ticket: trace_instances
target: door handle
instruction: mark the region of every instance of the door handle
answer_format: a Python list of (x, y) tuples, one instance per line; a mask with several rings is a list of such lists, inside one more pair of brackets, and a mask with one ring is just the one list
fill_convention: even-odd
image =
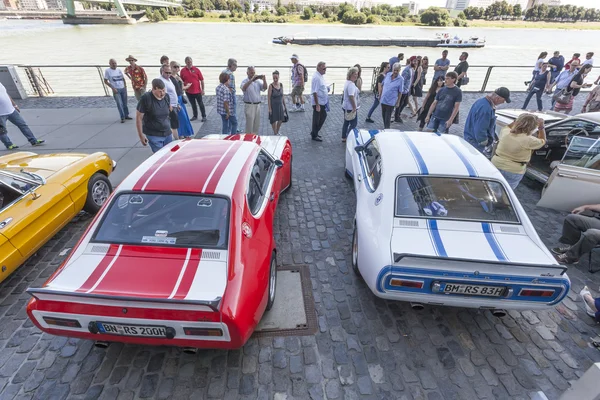
[(560, 177), (570, 178), (574, 179), (578, 179), (578, 175), (569, 174), (561, 173), (556, 174)]
[(5, 221), (0, 222), (0, 229), (4, 228), (5, 227), (11, 222), (12, 222), (13, 218), (10, 217), (4, 220)]
[(275, 198), (275, 193), (273, 192), (271, 192), (269, 199), (269, 201), (273, 201)]
[(362, 177), (361, 174), (357, 174), (357, 179), (360, 183), (362, 181)]

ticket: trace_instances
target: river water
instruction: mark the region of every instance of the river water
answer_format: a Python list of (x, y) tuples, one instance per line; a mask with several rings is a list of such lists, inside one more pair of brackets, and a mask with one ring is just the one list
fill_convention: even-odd
[[(600, 58), (600, 50), (589, 45), (600, 43), (600, 30), (584, 30), (518, 29), (496, 28), (444, 28), (324, 25), (214, 23), (196, 23), (192, 22), (126, 25), (99, 25), (77, 26), (63, 25), (61, 21), (0, 20), (0, 64), (71, 65), (107, 65), (109, 58), (115, 57), (121, 66), (126, 66), (125, 59), (130, 53), (137, 58), (140, 65), (158, 65), (160, 56), (165, 54), (182, 63), (186, 55), (192, 56), (196, 65), (212, 65), (216, 68), (203, 68), (209, 94), (214, 90), (218, 73), (229, 57), (237, 58), (239, 65), (270, 66), (257, 72), (269, 74), (276, 66), (288, 73), (290, 54), (297, 53), (312, 75), (317, 62), (323, 60), (330, 66), (350, 66), (356, 63), (366, 66), (375, 66), (399, 52), (403, 52), (407, 55), (427, 55), (432, 64), (442, 49), (430, 48), (416, 48), (276, 45), (270, 41), (277, 36), (409, 37), (432, 38), (438, 33), (448, 32), (461, 37), (477, 36), (486, 39), (486, 47), (481, 49), (469, 49), (470, 76), (471, 80), (468, 90), (479, 90), (487, 69), (474, 66), (496, 65), (491, 74), (488, 89), (503, 85), (515, 90), (522, 90), (540, 51), (560, 50), (568, 60), (573, 52), (583, 53), (596, 50)], [(42, 72), (58, 95), (100, 95), (104, 93), (96, 68), (42, 68)], [(329, 68), (327, 78), (337, 86), (343, 84), (346, 70)], [(449, 58), (453, 65), (457, 62), (460, 50), (450, 49)], [(156, 68), (148, 68), (149, 77), (159, 74)], [(370, 83), (370, 72), (366, 71), (364, 81)], [(242, 69), (237, 74), (240, 78), (245, 74)], [(518, 65), (525, 68), (505, 68)], [(596, 78), (589, 76), (588, 81)]]

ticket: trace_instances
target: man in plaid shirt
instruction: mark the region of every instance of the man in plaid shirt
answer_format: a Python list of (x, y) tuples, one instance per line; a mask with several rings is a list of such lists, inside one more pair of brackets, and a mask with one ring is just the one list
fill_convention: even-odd
[(221, 71), (229, 76), (229, 81), (228, 86), (231, 92), (232, 96), (232, 100), (230, 104), (230, 112), (229, 123), (231, 127), (231, 133), (234, 134), (238, 132), (238, 123), (236, 115), (236, 107), (237, 103), (236, 98), (236, 92), (235, 77), (233, 73), (237, 70), (237, 60), (230, 58), (227, 64), (227, 68)]

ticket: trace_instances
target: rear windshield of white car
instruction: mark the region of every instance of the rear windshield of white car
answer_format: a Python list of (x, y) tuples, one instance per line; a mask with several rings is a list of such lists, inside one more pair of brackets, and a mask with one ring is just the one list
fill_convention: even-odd
[(515, 223), (519, 222), (512, 204), (505, 190), (499, 182), (481, 179), (423, 176), (399, 176), (396, 182), (396, 198), (395, 215), (399, 217), (415, 217), (426, 218)]
[(229, 203), (227, 199), (218, 197), (177, 194), (145, 193), (123, 193), (113, 199), (94, 236), (93, 241), (106, 243), (123, 244), (149, 245), (177, 247), (226, 248), (228, 235)]

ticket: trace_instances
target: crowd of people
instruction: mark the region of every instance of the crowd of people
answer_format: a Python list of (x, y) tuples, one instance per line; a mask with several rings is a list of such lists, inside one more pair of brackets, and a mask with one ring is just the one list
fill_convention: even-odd
[[(558, 51), (554, 51), (553, 56), (547, 60), (548, 52), (544, 51), (538, 55), (534, 67), (531, 80), (525, 82), (528, 94), (522, 107), (525, 111), (531, 99), (536, 96), (537, 111), (543, 111), (543, 94), (551, 95), (551, 110), (568, 114), (572, 111), (575, 97), (579, 95), (581, 89), (591, 87), (592, 83), (584, 83), (585, 79), (592, 70), (594, 62), (594, 52), (586, 53), (584, 61), (580, 59), (581, 53), (574, 53), (569, 61), (565, 63), (565, 57)], [(600, 111), (600, 102), (598, 96), (599, 90), (593, 90), (588, 96), (581, 110), (582, 113)], [(594, 82), (597, 86), (600, 81), (600, 76)]]

